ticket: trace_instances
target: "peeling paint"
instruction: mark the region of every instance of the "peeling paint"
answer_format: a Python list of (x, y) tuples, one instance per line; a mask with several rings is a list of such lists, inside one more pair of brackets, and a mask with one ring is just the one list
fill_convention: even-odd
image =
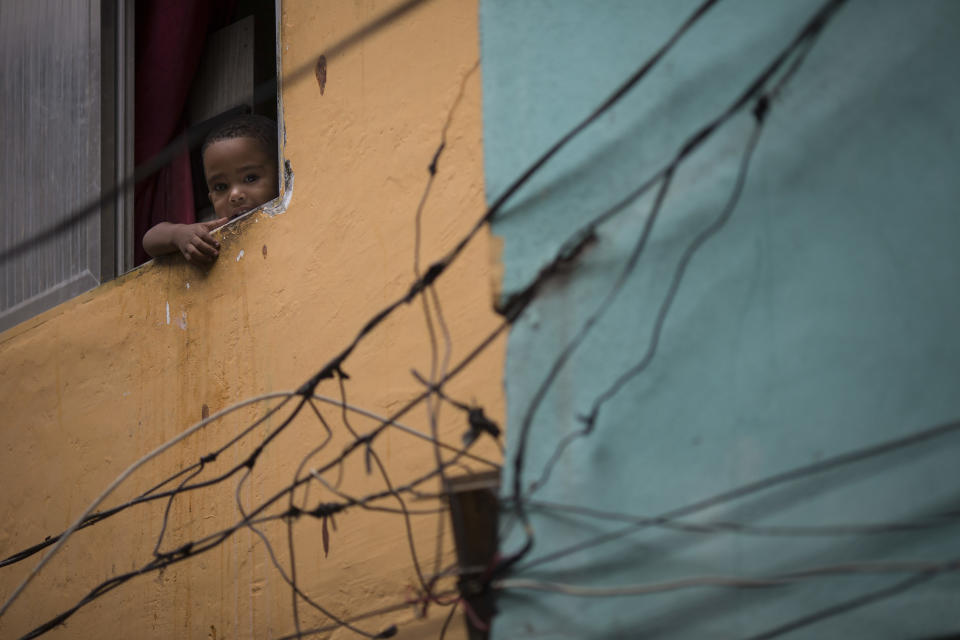
[(315, 73), (321, 96), (324, 95), (327, 76), (327, 61), (325, 55), (320, 55), (315, 66)]
[[(262, 210), (269, 215), (276, 215), (286, 211), (292, 199), (294, 183), (294, 174), (290, 159), (284, 160), (284, 176), (283, 189), (280, 198), (274, 200), (264, 205)], [(284, 140), (286, 135), (286, 130), (284, 127)]]
[(170, 309), (169, 301), (167, 301), (166, 304), (166, 323), (168, 326), (171, 322)]
[(191, 285), (189, 281), (188, 280), (185, 284), (186, 289), (190, 289)]
[(241, 249), (236, 258), (236, 260), (238, 263), (243, 256), (244, 256), (244, 251), (245, 250)]

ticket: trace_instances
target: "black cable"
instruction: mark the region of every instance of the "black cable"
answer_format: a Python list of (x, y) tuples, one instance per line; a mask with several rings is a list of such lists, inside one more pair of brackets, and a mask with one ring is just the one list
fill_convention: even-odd
[[(818, 462), (781, 472), (669, 511), (654, 517), (654, 520), (670, 521), (786, 483), (818, 474), (846, 465), (858, 462), (960, 432), (960, 420), (915, 432), (906, 436), (831, 457)], [(537, 558), (517, 567), (517, 571), (529, 569), (595, 546), (624, 537), (647, 527), (650, 523), (632, 525), (604, 534)]]
[(841, 614), (847, 613), (853, 610), (900, 594), (931, 580), (946, 571), (955, 571), (960, 569), (960, 561), (954, 560), (944, 564), (939, 568), (917, 573), (892, 585), (866, 593), (862, 595), (825, 608), (755, 635), (750, 636), (747, 640), (768, 640)]
[[(661, 304), (647, 353), (641, 361), (624, 374), (595, 401), (590, 413), (583, 420), (585, 424), (584, 433), (591, 432), (601, 405), (620, 390), (623, 384), (645, 368), (655, 354), (660, 332), (687, 265), (701, 245), (721, 228), (732, 213), (740, 194), (752, 153), (770, 107), (769, 92), (779, 91), (784, 81), (765, 91), (766, 86), (776, 74), (798, 52), (800, 62), (804, 59), (809, 47), (845, 0), (828, 0), (808, 21), (800, 31), (722, 113), (689, 137), (681, 146), (670, 162), (625, 199), (590, 222), (570, 238), (592, 238), (597, 226), (654, 185), (661, 181), (661, 192), (656, 199), (658, 203), (666, 194), (662, 187), (686, 158), (702, 145), (724, 124), (743, 109), (752, 104), (756, 127), (742, 162), (737, 185), (720, 218), (691, 242), (677, 267), (667, 296)], [(534, 415), (555, 373), (535, 395), (521, 425), (514, 463), (512, 493), (513, 507), (525, 531), (525, 540), (520, 550), (507, 558), (498, 569), (500, 573), (506, 572), (532, 549), (533, 532), (524, 510), (522, 480), (526, 447)], [(792, 76), (800, 65), (796, 60), (788, 68), (784, 80)], [(562, 367), (566, 360), (562, 354), (553, 367)]]
[(549, 512), (553, 511), (580, 515), (602, 520), (626, 522), (645, 527), (649, 526), (695, 534), (718, 534), (729, 533), (753, 536), (792, 537), (810, 537), (864, 535), (878, 535), (908, 531), (925, 530), (960, 525), (960, 514), (949, 514), (935, 515), (922, 519), (890, 522), (829, 524), (821, 525), (753, 525), (740, 522), (720, 521), (690, 522), (661, 516), (655, 517), (645, 517), (575, 505), (570, 505), (547, 501), (527, 499), (526, 503), (530, 507)]
[[(427, 603), (444, 596), (434, 588), (439, 573), (424, 575), (417, 553), (408, 498), (426, 495), (416, 487), (443, 474), (466, 454), (472, 440), (446, 459), (440, 454), (438, 411), (445, 401), (466, 414), (473, 424), (478, 407), (451, 398), (443, 388), (496, 340), (535, 300), (543, 284), (575, 263), (580, 253), (595, 239), (596, 228), (656, 185), (660, 188), (644, 229), (603, 303), (592, 313), (578, 337), (563, 348), (530, 406), (522, 429), (515, 467), (513, 507), (525, 520), (525, 509), (539, 505), (521, 490), (523, 456), (536, 409), (559, 370), (616, 297), (634, 269), (669, 192), (671, 181), (683, 161), (732, 117), (751, 106), (757, 123), (747, 143), (733, 190), (717, 218), (692, 239), (681, 256), (661, 306), (644, 356), (598, 396), (583, 429), (560, 441), (534, 488), (548, 481), (550, 470), (573, 438), (591, 433), (601, 406), (631, 378), (644, 370), (653, 356), (667, 314), (694, 253), (727, 222), (736, 207), (766, 115), (783, 84), (795, 73), (815, 40), (843, 0), (827, 1), (795, 38), (725, 111), (691, 136), (667, 165), (614, 207), (594, 217), (586, 227), (576, 230), (555, 257), (522, 291), (510, 299), (504, 309), (505, 319), (450, 369), (452, 343), (435, 284), (478, 230), (491, 220), (517, 190), (575, 136), (625, 95), (716, 0), (704, 3), (658, 51), (581, 123), (574, 127), (513, 182), (448, 254), (421, 272), (419, 265), (420, 219), (445, 144), (452, 108), (429, 169), (430, 176), (416, 213), (415, 279), (406, 294), (381, 309), (362, 326), (351, 342), (299, 388), (297, 403), (277, 426), (270, 429), (240, 463), (211, 479), (194, 482), (210, 461), (248, 435), (268, 418), (261, 418), (214, 452), (162, 482), (126, 506), (165, 498), (167, 502), (153, 559), (136, 571), (121, 574), (101, 583), (71, 608), (30, 633), (38, 635), (64, 622), (78, 609), (134, 577), (175, 564), (217, 546), (244, 527), (255, 533), (265, 544), (273, 565), (291, 589), (295, 634), (283, 638), (298, 638), (350, 625), (360, 617), (340, 619), (332, 615), (297, 584), (293, 524), (304, 515), (321, 520), (324, 530), (335, 514), (354, 507), (402, 515), (413, 567)], [(421, 294), (431, 363), (429, 378), (415, 373), (425, 389), (364, 434), (353, 426), (347, 414), (345, 363), (357, 345), (400, 307), (410, 304)], [(630, 526), (524, 563), (518, 562), (532, 545), (532, 530), (525, 550), (498, 566), (520, 571), (650, 526), (664, 526), (699, 533), (730, 532), (765, 535), (821, 535), (874, 533), (928, 526), (941, 526), (939, 522), (894, 523), (857, 527), (855, 531), (829, 531), (830, 527), (807, 527), (802, 531), (737, 523), (692, 524), (679, 521), (682, 516), (768, 488), (955, 432), (960, 426), (957, 421), (768, 477), (649, 519), (575, 507), (562, 507), (596, 517), (628, 520)], [(160, 552), (174, 497), (189, 491), (217, 485), (239, 473), (234, 498), (241, 518), (230, 526), (168, 552)], [(306, 451), (287, 486), (247, 510), (241, 492), (265, 449), (285, 432), (307, 404), (326, 434), (322, 442)], [(376, 448), (378, 436), (403, 415), (422, 405), (427, 408), (436, 465), (405, 485), (393, 482)], [(317, 385), (334, 377), (339, 387), (342, 429), (352, 438), (339, 454), (326, 458), (306, 475), (305, 468), (332, 441), (334, 430), (312, 400)], [(345, 461), (353, 454), (363, 455), (369, 472), (375, 465), (387, 489), (363, 496), (352, 496), (326, 484), (321, 475), (336, 468), (342, 473)], [(766, 632), (782, 633), (876, 600), (876, 592)], [(284, 520), (290, 559), (290, 573), (281, 566), (272, 542), (259, 525)], [(297, 606), (300, 599), (335, 622), (332, 626), (303, 630)], [(309, 505), (309, 490), (315, 478), (344, 501)], [(396, 631), (393, 626), (375, 635), (350, 627), (366, 637), (386, 637)], [(395, 510), (370, 503), (391, 498), (400, 504)], [(437, 329), (444, 338), (444, 357), (440, 359)], [(90, 524), (120, 511), (91, 515)], [(457, 608), (453, 606), (442, 627), (444, 633)], [(292, 398), (287, 398), (267, 415), (272, 416)], [(286, 510), (276, 513), (279, 501), (286, 500)], [(176, 488), (160, 490), (178, 480)], [(303, 485), (303, 500), (295, 499)], [(401, 5), (410, 8), (420, 0)], [(434, 497), (444, 497), (445, 487)]]

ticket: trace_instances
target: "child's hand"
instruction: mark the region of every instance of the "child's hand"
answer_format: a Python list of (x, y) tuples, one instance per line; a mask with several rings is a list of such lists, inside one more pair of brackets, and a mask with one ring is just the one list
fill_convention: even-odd
[(212, 230), (228, 222), (229, 218), (225, 217), (216, 220), (186, 225), (176, 225), (173, 235), (174, 244), (188, 262), (195, 264), (210, 264), (218, 257), (220, 244), (209, 234)]

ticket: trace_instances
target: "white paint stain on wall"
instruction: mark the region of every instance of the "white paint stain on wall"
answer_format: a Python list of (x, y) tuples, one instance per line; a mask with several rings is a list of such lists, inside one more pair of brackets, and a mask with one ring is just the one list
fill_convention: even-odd
[(171, 322), (170, 309), (169, 301), (167, 301), (166, 304), (166, 323), (168, 326)]
[(244, 251), (245, 250), (241, 249), (237, 256), (236, 261), (239, 262), (240, 260), (244, 255)]
[(177, 322), (178, 326), (183, 330), (187, 330), (187, 315), (186, 311), (182, 311), (180, 317)]
[(190, 283), (188, 280), (185, 284), (186, 289), (190, 289), (191, 284)]

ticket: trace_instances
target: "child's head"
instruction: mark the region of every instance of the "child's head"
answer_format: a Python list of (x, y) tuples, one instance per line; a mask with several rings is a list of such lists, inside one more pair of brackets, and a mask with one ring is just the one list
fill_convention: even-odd
[(231, 120), (210, 133), (203, 144), (202, 153), (204, 172), (210, 200), (218, 217), (234, 218), (275, 198), (278, 194), (277, 134), (276, 123), (266, 117), (257, 115), (244, 115)]

